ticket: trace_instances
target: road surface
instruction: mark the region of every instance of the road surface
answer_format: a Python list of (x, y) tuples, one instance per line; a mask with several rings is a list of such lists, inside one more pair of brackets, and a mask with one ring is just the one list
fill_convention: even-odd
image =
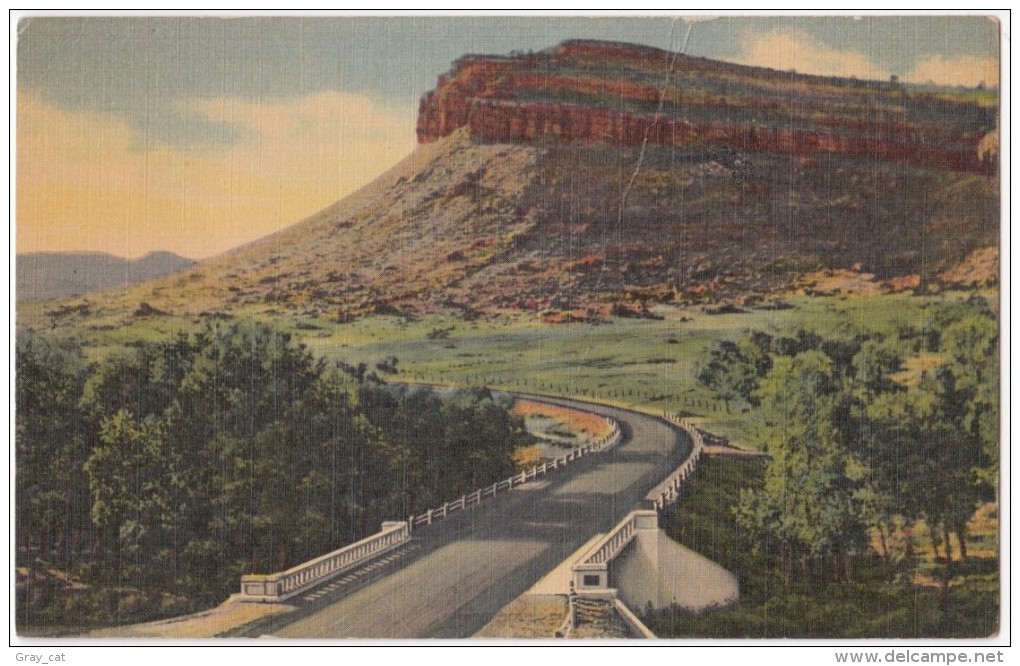
[(691, 447), (686, 435), (654, 417), (622, 409), (567, 400), (548, 400), (613, 418), (620, 422), (623, 438), (617, 446), (598, 454), (584, 457), (534, 483), (526, 484), (412, 534), (415, 548), (398, 567), (356, 590), (321, 596), (274, 625), (263, 625), (256, 633), (286, 638), (445, 638), (470, 637), (502, 609), (597, 533), (607, 531), (633, 509), (637, 508), (648, 490), (679, 465)]

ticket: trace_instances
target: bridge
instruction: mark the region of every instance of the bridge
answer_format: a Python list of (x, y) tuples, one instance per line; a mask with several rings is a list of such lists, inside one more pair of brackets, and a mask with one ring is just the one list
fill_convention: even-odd
[[(565, 399), (542, 398), (551, 403), (600, 415), (616, 424), (620, 432), (589, 450), (555, 463), (564, 470), (533, 470), (467, 495), (420, 516), (385, 524), (381, 533), (280, 574), (244, 577), (240, 596), (259, 601), (286, 601), (296, 609), (248, 629), (249, 635), (288, 638), (452, 638), (472, 636), (505, 606), (599, 533), (607, 534), (574, 573), (579, 593), (605, 594), (610, 589), (611, 563), (648, 523), (648, 516), (676, 499), (682, 481), (691, 473), (701, 451), (696, 430), (685, 424), (625, 409)], [(644, 518), (632, 518), (633, 510), (645, 507)]]

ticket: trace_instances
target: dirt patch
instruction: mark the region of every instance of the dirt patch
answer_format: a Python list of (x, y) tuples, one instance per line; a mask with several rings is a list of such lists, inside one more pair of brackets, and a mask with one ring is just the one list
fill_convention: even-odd
[(742, 457), (758, 457), (766, 455), (764, 452), (753, 451), (740, 448), (733, 445), (727, 438), (714, 434), (700, 428), (704, 443), (703, 451), (706, 455), (715, 456)]
[(999, 249), (995, 247), (989, 247), (974, 251), (962, 262), (940, 275), (944, 284), (974, 287), (975, 286), (986, 286), (998, 284), (999, 278)]
[(556, 632), (562, 625), (567, 616), (568, 604), (566, 596), (560, 595), (524, 595), (515, 600), (502, 609), (487, 625), (474, 635), (475, 638), (554, 638)]
[(874, 279), (876, 275), (855, 270), (837, 269), (826, 269), (809, 274), (794, 283), (794, 292), (809, 295), (823, 296), (846, 295), (874, 295), (882, 293), (888, 289)]
[(88, 585), (75, 578), (66, 572), (50, 567), (37, 567), (34, 571), (26, 566), (16, 567), (16, 581), (18, 585), (28, 584), (30, 575), (32, 579), (32, 583), (50, 585), (66, 589), (89, 589)]
[(541, 447), (536, 444), (531, 446), (515, 448), (512, 454), (516, 470), (522, 470), (529, 469), (534, 466), (539, 465), (543, 462), (544, 458)]
[(138, 638), (142, 637), (165, 638), (212, 638), (231, 630), (240, 628), (266, 617), (291, 611), (294, 607), (284, 604), (246, 603), (229, 601), (211, 610), (187, 616), (134, 625), (108, 628), (91, 632), (88, 637)]

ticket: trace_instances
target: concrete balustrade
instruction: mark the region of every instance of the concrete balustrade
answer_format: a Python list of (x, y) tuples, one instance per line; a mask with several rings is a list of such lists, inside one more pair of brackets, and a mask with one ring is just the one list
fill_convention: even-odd
[(630, 513), (609, 532), (597, 541), (579, 561), (572, 566), (572, 576), (574, 588), (580, 593), (595, 590), (604, 591), (611, 588), (609, 572), (611, 563), (635, 537), (639, 530), (658, 530), (658, 513), (652, 510), (639, 510)]
[(406, 522), (383, 522), (381, 531), (362, 540), (279, 573), (264, 575), (246, 575), (241, 578), (240, 594), (241, 600), (271, 603), (282, 602), (396, 548), (408, 540), (410, 531)]

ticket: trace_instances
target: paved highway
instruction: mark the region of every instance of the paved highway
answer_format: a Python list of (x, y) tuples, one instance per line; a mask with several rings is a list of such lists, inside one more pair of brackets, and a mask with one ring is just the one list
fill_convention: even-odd
[(690, 447), (687, 436), (659, 419), (627, 410), (566, 400), (548, 400), (614, 418), (620, 423), (624, 439), (615, 448), (584, 458), (533, 483), (529, 483), (412, 534), (415, 548), (391, 571), (352, 591), (324, 595), (313, 602), (303, 602), (298, 612), (287, 616), (288, 625), (262, 626), (257, 633), (287, 638), (442, 638), (469, 637), (488, 622), (501, 608), (521, 594), (598, 532), (605, 532), (638, 505), (649, 489), (680, 464)]

